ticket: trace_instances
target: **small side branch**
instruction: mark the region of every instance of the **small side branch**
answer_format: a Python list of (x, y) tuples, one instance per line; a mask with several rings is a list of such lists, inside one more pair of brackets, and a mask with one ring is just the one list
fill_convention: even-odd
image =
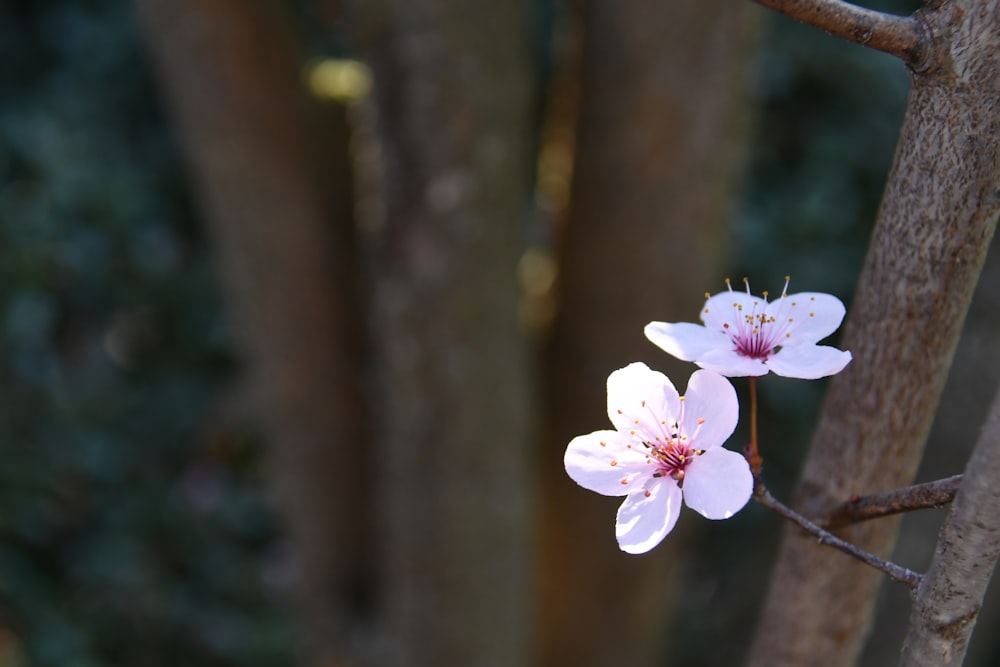
[(872, 519), (915, 510), (931, 508), (941, 508), (952, 502), (962, 481), (962, 475), (955, 476), (881, 493), (853, 498), (835, 507), (823, 517), (816, 520), (817, 525), (828, 530)]
[(931, 45), (930, 36), (916, 16), (904, 17), (868, 9), (839, 0), (754, 0), (758, 4), (783, 14), (802, 23), (819, 28), (832, 35), (897, 57), (916, 70), (920, 70), (928, 59)]
[(776, 512), (783, 517), (791, 521), (818, 538), (819, 543), (831, 546), (881, 571), (897, 582), (904, 583), (913, 590), (920, 584), (921, 575), (908, 569), (874, 555), (828, 532), (776, 499), (758, 479), (754, 491), (754, 499), (760, 504)]

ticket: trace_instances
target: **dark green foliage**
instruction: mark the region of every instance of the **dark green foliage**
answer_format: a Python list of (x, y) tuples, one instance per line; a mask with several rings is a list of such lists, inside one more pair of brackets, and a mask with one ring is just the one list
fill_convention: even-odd
[(287, 665), (291, 651), (290, 628), (272, 598), (288, 574), (287, 558), (261, 495), (258, 446), (219, 417), (219, 405), (234, 367), (209, 258), (181, 180), (179, 160), (165, 126), (127, 5), (116, 1), (69, 1), (0, 4), (0, 184), (0, 606), (0, 663), (63, 667), (114, 665)]

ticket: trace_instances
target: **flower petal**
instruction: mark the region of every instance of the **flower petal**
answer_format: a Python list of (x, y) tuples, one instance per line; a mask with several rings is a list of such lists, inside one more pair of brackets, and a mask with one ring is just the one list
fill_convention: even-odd
[(700, 367), (711, 370), (728, 377), (761, 376), (766, 375), (770, 369), (762, 360), (741, 355), (734, 349), (714, 350), (695, 361)]
[(647, 488), (630, 494), (619, 508), (616, 519), (616, 535), (620, 548), (627, 553), (636, 554), (645, 553), (657, 545), (673, 528), (680, 513), (682, 493), (676, 482), (671, 479), (660, 479), (647, 484)]
[(564, 456), (564, 465), (568, 475), (580, 486), (603, 495), (620, 496), (635, 491), (645, 483), (652, 473), (652, 468), (644, 452), (632, 449), (632, 439), (616, 431), (604, 430), (576, 437), (569, 444)]
[(643, 329), (647, 339), (671, 355), (684, 361), (694, 361), (713, 349), (732, 347), (732, 343), (725, 334), (700, 325), (686, 322), (679, 323), (651, 322)]
[(786, 377), (806, 379), (816, 379), (835, 374), (843, 370), (852, 359), (852, 353), (828, 346), (806, 345), (783, 347), (782, 349), (768, 360), (767, 365), (775, 374)]
[(725, 377), (711, 370), (697, 370), (690, 378), (683, 402), (682, 432), (692, 440), (688, 443), (696, 449), (711, 449), (722, 445), (732, 434), (738, 422), (739, 406), (736, 392), (732, 385)]
[(650, 369), (642, 362), (635, 362), (610, 374), (607, 383), (609, 419), (619, 431), (632, 437), (635, 443), (655, 441), (664, 436), (668, 424), (676, 420), (680, 408), (679, 395), (671, 382), (664, 374)]
[(690, 463), (685, 472), (683, 488), (683, 495), (686, 505), (709, 519), (727, 519), (745, 506), (751, 495), (753, 487), (753, 479), (747, 460), (738, 453), (722, 448), (715, 448), (707, 451)]
[(787, 332), (789, 336), (781, 343), (785, 346), (805, 344), (814, 344), (832, 334), (842, 323), (846, 310), (844, 304), (836, 297), (829, 294), (805, 292), (780, 297), (768, 305), (767, 314), (774, 317), (779, 325), (788, 325)]

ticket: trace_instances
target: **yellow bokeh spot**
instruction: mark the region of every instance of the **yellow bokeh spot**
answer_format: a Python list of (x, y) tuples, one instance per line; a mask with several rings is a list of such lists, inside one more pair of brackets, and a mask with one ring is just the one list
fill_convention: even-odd
[(312, 64), (308, 72), (308, 85), (313, 94), (319, 98), (333, 100), (344, 103), (353, 103), (362, 100), (369, 94), (372, 84), (372, 74), (368, 66), (358, 60), (342, 59), (325, 59)]

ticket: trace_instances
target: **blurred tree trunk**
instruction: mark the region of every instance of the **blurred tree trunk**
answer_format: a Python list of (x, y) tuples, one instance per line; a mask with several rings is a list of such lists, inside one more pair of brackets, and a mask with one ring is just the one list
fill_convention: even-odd
[(214, 240), (235, 325), (246, 352), (254, 390), (270, 441), (273, 482), (296, 554), (297, 596), (314, 665), (349, 664), (350, 621), (357, 615), (357, 594), (369, 567), (367, 504), (360, 499), (367, 488), (359, 394), (358, 322), (350, 223), (350, 203), (344, 118), (326, 118), (324, 129), (300, 82), (300, 62), (278, 4), (264, 0), (135, 0), (135, 6), (191, 168), (193, 183)]
[(568, 221), (558, 242), (560, 277), (557, 313), (547, 351), (545, 454), (542, 470), (544, 501), (541, 639), (543, 665), (658, 665), (666, 638), (668, 548), (665, 544), (646, 557), (630, 556), (618, 551), (613, 532), (615, 501), (578, 489), (563, 471), (562, 454), (572, 436), (607, 427), (605, 381), (611, 371), (640, 358), (667, 372), (682, 392), (692, 367), (672, 361), (644, 338), (642, 328), (651, 320), (692, 320), (706, 291), (721, 287), (724, 228), (748, 141), (749, 117), (746, 96), (760, 11), (747, 4), (710, 0), (612, 2), (591, 0), (582, 4), (585, 35), (576, 161)]
[[(930, 2), (923, 15), (936, 41), (928, 69), (914, 74), (907, 114), (859, 286), (844, 332), (843, 347), (854, 352), (854, 361), (831, 383), (797, 496), (801, 512), (816, 515), (853, 494), (886, 490), (911, 483), (936, 410), (964, 319), (1000, 211), (1000, 94), (1000, 3), (995, 1)], [(821, 656), (824, 666), (853, 665), (868, 630), (881, 575), (832, 550), (818, 547), (814, 539), (787, 529), (749, 664), (772, 667), (812, 664)], [(898, 520), (884, 519), (863, 523), (841, 531), (847, 539), (885, 557), (895, 542)]]
[(529, 664), (531, 547), (528, 512), (533, 500), (527, 462), (532, 441), (530, 385), (525, 342), (517, 320), (519, 294), (515, 277), (530, 200), (533, 131), (527, 3), (462, 0), (395, 0), (358, 4), (352, 18), (358, 40), (374, 71), (376, 127), (382, 158), (381, 182), (385, 213), (370, 232), (378, 379), (372, 406), (378, 433), (377, 509), (385, 570), (381, 598), (387, 617), (390, 652), (379, 664), (500, 666)]

